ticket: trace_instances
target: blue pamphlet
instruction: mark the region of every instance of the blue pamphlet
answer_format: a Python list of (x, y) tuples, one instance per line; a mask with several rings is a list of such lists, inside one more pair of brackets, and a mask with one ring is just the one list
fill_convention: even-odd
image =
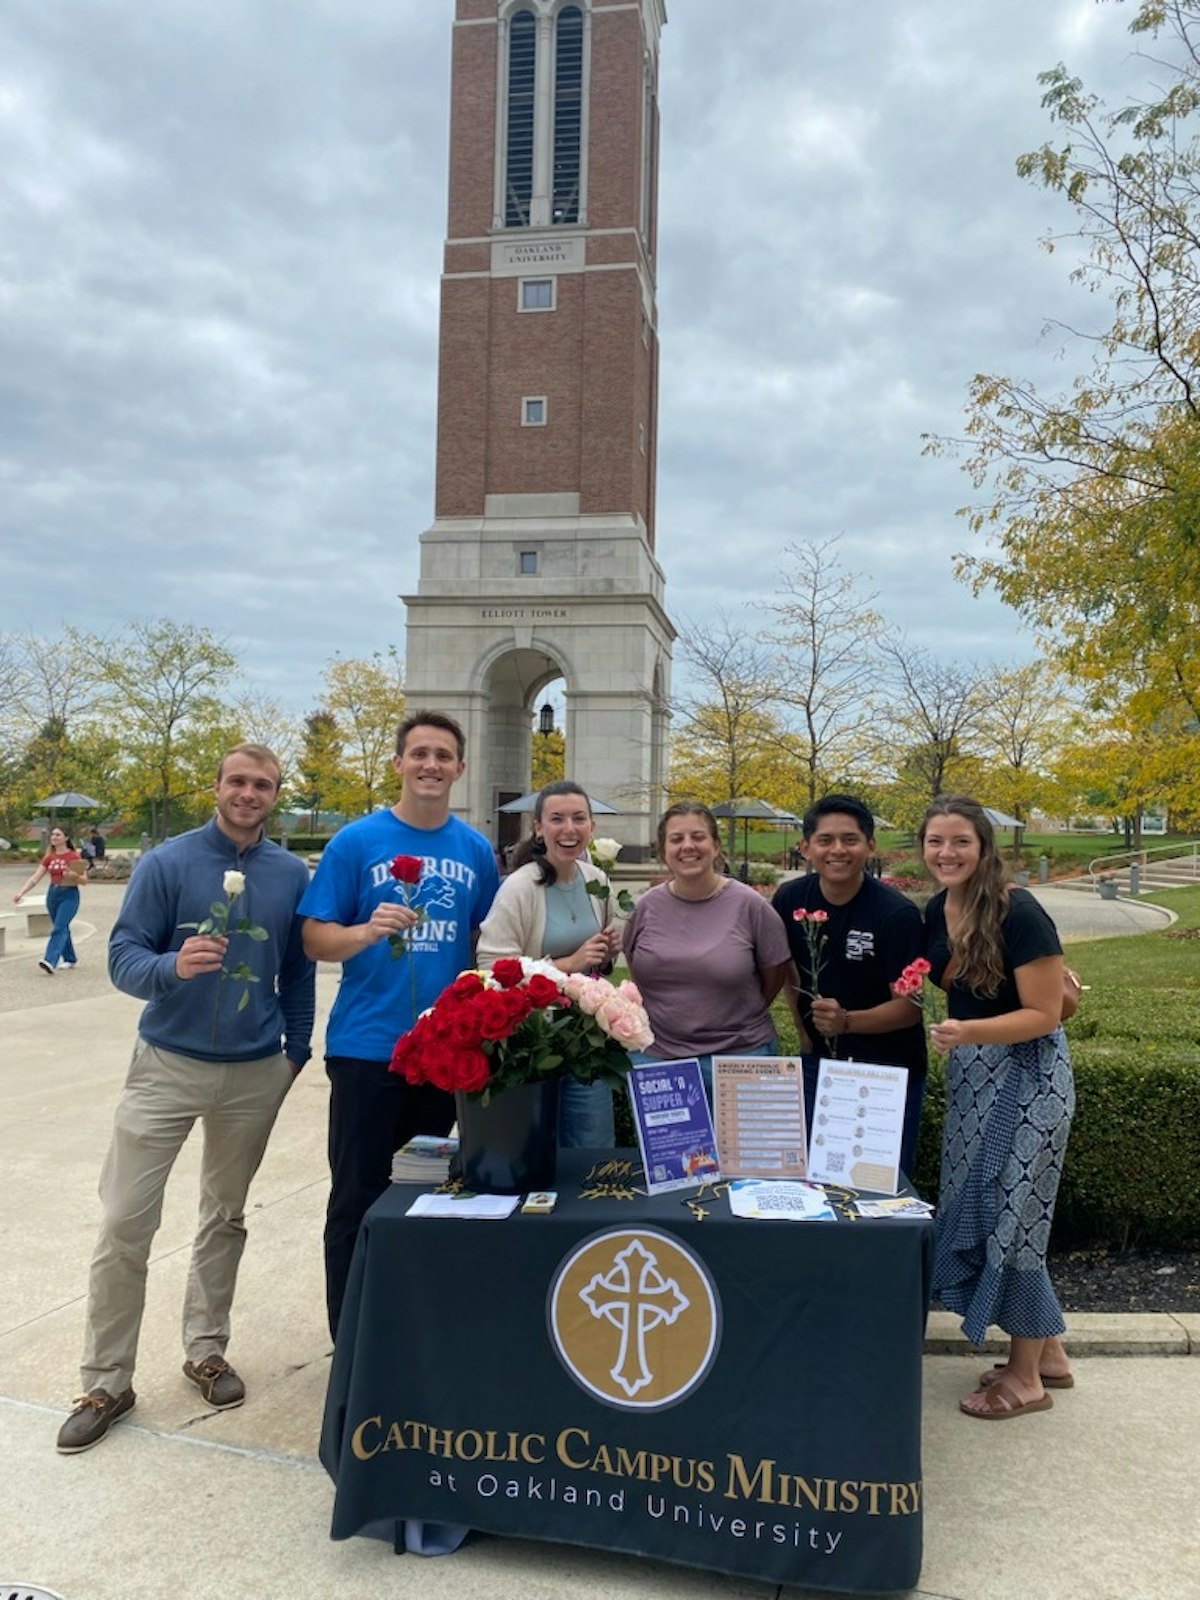
[(660, 1192), (720, 1180), (720, 1169), (714, 1130), (698, 1059), (655, 1062), (633, 1067), (627, 1077), (634, 1121), (649, 1192)]

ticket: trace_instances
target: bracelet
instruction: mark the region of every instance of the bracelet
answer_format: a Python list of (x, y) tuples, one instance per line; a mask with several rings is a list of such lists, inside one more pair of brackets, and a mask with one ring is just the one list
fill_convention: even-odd
[(845, 1034), (851, 1031), (850, 1024), (850, 1020), (851, 1014), (848, 1009), (843, 1006), (842, 1011), (842, 1016), (843, 1022), (842, 1033)]

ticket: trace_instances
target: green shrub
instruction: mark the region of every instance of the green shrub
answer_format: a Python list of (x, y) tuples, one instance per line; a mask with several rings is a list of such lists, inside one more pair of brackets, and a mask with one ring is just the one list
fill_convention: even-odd
[[(1059, 1246), (1103, 1240), (1123, 1245), (1138, 1241), (1171, 1246), (1200, 1240), (1200, 1143), (1194, 1133), (1200, 1122), (1200, 1052), (1168, 1043), (1132, 1048), (1125, 1042), (1072, 1043), (1077, 1103), (1056, 1210), (1053, 1242)], [(926, 1196), (936, 1199), (946, 1099), (944, 1059), (934, 1056), (930, 1065), (915, 1178), (916, 1187)]]
[[(321, 853), (328, 843), (331, 836), (325, 833), (318, 834), (289, 832), (286, 836), (287, 847), (290, 853), (305, 854)], [(271, 833), (276, 842), (281, 842), (281, 834)]]

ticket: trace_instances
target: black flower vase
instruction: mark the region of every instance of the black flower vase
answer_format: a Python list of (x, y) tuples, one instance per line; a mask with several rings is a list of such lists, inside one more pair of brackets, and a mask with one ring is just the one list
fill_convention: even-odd
[(554, 1187), (556, 1172), (559, 1091), (558, 1077), (513, 1087), (494, 1096), (486, 1106), (460, 1092), (456, 1095), (462, 1177), (466, 1188), (478, 1193), (515, 1194)]

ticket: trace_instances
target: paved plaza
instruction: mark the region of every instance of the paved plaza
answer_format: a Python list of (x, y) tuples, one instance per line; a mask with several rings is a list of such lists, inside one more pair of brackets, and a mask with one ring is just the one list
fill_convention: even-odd
[[(105, 939), (123, 893), (120, 885), (89, 885), (75, 930), (80, 967), (48, 979), (35, 965), (42, 946), (12, 936), (0, 967), (0, 1150), (6, 1247), (0, 1269), (0, 1414), (5, 1460), (0, 1493), (0, 1594), (20, 1581), (41, 1584), (70, 1600), (266, 1600), (358, 1595), (543, 1600), (607, 1597), (789, 1597), (812, 1593), (584, 1550), (478, 1537), (452, 1558), (424, 1561), (371, 1540), (329, 1541), (332, 1488), (315, 1455), (330, 1349), (324, 1319), (321, 1232), (327, 1189), (325, 1154), (326, 1080), (315, 1062), (290, 1093), (254, 1189), (230, 1355), (249, 1387), (244, 1408), (212, 1414), (180, 1372), (179, 1315), (196, 1203), (197, 1141), (185, 1147), (170, 1185), (152, 1260), (134, 1411), (99, 1448), (74, 1458), (57, 1456), (53, 1439), (76, 1391), (87, 1271), (98, 1215), (96, 1182), (140, 1004), (112, 991), (105, 972)], [(1200, 1493), (1194, 1468), (1200, 1377), (1200, 1317), (1072, 1318), (1078, 1382), (1049, 1412), (997, 1427), (968, 1422), (955, 1408), (982, 1362), (966, 1353), (949, 1317), (931, 1318), (924, 1396), (925, 1563), (917, 1595), (972, 1600), (1178, 1600), (1200, 1595)], [(22, 873), (0, 867), (0, 909), (8, 909)], [(337, 976), (321, 971), (318, 1016), (327, 1016)]]

